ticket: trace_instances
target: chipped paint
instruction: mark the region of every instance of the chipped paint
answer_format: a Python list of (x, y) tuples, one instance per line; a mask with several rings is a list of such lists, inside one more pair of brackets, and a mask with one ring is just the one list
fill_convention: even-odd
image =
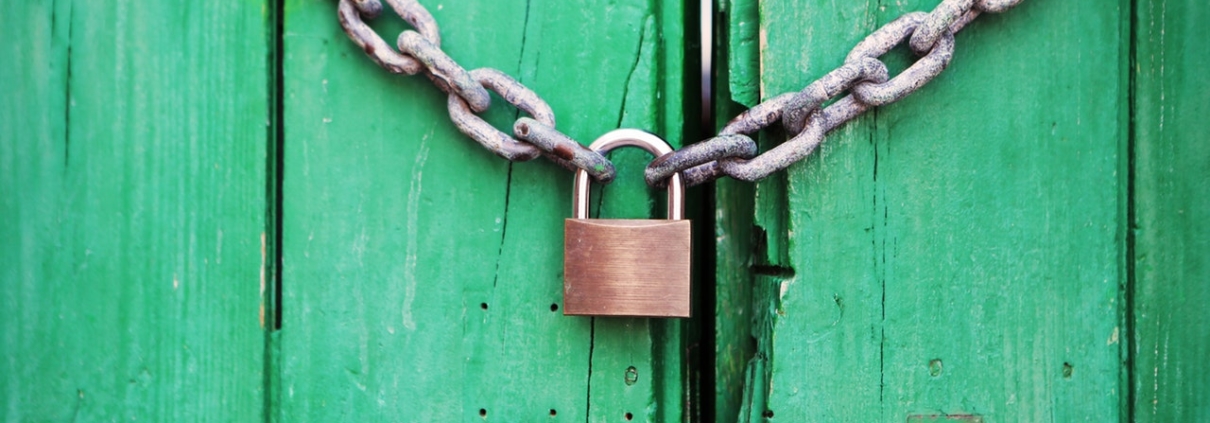
[(431, 131), (421, 140), (421, 144), (412, 168), (414, 174), (409, 185), (406, 213), (406, 225), (407, 231), (406, 240), (404, 277), (405, 283), (402, 310), (402, 325), (411, 332), (417, 328), (412, 312), (412, 306), (415, 300), (417, 281), (415, 276), (419, 249), (417, 232), (421, 229), (418, 224), (418, 219), (421, 207), (420, 202), (421, 196), (424, 166), (429, 152), (429, 143), (432, 133)]

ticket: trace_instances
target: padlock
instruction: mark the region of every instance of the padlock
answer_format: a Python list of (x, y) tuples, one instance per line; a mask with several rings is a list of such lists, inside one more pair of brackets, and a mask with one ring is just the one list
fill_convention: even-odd
[[(618, 219), (588, 219), (590, 183), (587, 171), (578, 170), (574, 180), (573, 217), (565, 220), (564, 279), (564, 315), (659, 317), (691, 317), (691, 237), (690, 220), (683, 220), (684, 186), (678, 173), (669, 179), (667, 205), (668, 220)], [(658, 157), (672, 151), (668, 144), (655, 135), (632, 129), (620, 129), (604, 134), (588, 147), (603, 154), (617, 147), (632, 146), (639, 147)]]

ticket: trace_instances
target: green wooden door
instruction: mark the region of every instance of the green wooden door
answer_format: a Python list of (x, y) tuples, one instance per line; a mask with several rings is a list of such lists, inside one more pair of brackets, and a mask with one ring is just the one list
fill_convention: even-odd
[[(739, 221), (720, 221), (718, 297), (718, 417), (743, 421), (1200, 421), (1210, 418), (1210, 372), (1201, 363), (1210, 357), (1210, 325), (1198, 312), (1210, 297), (1205, 223), (1189, 221), (1189, 214), (1207, 216), (1206, 179), (1210, 158), (1197, 126), (1210, 103), (1205, 81), (1188, 72), (1207, 63), (1206, 44), (1194, 28), (1208, 13), (1198, 2), (1031, 2), (1002, 15), (985, 15), (957, 36), (954, 59), (947, 71), (915, 95), (874, 111), (836, 131), (813, 157), (755, 185), (725, 181), (719, 184), (717, 208)], [(860, 2), (738, 1), (728, 2), (725, 48), (729, 50), (721, 112), (728, 115), (763, 98), (798, 89), (841, 63), (851, 47), (874, 29), (906, 12), (931, 9), (938, 1)], [(886, 56), (893, 69), (907, 65), (906, 48)], [(753, 323), (735, 321), (751, 312)]]
[[(756, 334), (763, 359), (750, 363), (751, 377), (765, 388), (752, 388), (762, 402), (748, 405), (747, 416), (771, 415), (791, 421), (927, 421), (935, 415), (974, 415), (989, 421), (1114, 421), (1120, 418), (1119, 378), (1123, 377), (1120, 306), (1124, 300), (1124, 212), (1127, 87), (1124, 12), (1090, 2), (1027, 2), (1003, 15), (984, 16), (959, 35), (952, 66), (927, 87), (836, 132), (815, 157), (755, 189), (774, 191), (758, 198), (754, 220), (769, 248), (757, 259), (780, 271), (755, 277), (752, 297), (764, 323)], [(791, 1), (763, 1), (758, 7), (766, 44), (761, 55), (761, 81), (769, 92), (781, 92), (802, 84), (803, 77), (837, 65), (853, 44), (877, 27), (901, 14), (931, 6), (928, 2), (848, 2), (805, 9)], [(792, 27), (802, 12), (821, 22), (808, 37)]]
[(261, 319), (264, 280), (266, 121), (269, 102), (265, 40), (268, 20), (258, 2), (216, 2), (192, 7), (176, 2), (7, 1), (0, 5), (2, 44), (0, 68), (0, 308), (0, 420), (8, 422), (111, 421), (255, 421), (263, 416), (265, 328)]
[[(434, 421), (611, 421), (682, 420), (684, 323), (678, 320), (573, 318), (562, 316), (562, 220), (570, 214), (571, 173), (544, 160), (510, 164), (466, 138), (448, 120), (445, 96), (425, 78), (390, 75), (378, 67), (339, 30), (331, 1), (286, 1), (284, 12), (284, 167), (282, 247), (282, 326), (276, 346), (280, 389), (273, 396), (281, 421), (387, 420)], [(487, 0), (427, 5), (441, 27), (443, 49), (467, 68), (492, 67), (510, 74), (550, 102), (561, 131), (585, 143), (618, 126), (653, 129), (679, 145), (682, 122), (682, 11), (680, 6), (637, 1), (558, 1), (504, 2)], [(652, 207), (640, 179), (647, 155), (619, 152), (621, 180), (604, 192), (602, 215), (646, 216)], [(497, 97), (485, 118), (508, 133), (517, 114)], [(383, 19), (381, 34), (398, 34), (405, 26), (397, 19)]]
[[(1204, 29), (1210, 7), (1196, 0), (1028, 1), (1004, 15), (983, 16), (960, 34), (951, 68), (921, 91), (841, 128), (810, 158), (756, 184), (726, 180), (691, 192), (689, 216), (697, 220), (697, 304), (693, 320), (583, 318), (561, 316), (561, 220), (570, 214), (571, 174), (543, 160), (509, 164), (462, 136), (447, 119), (445, 98), (426, 78), (390, 75), (371, 62), (338, 28), (335, 1), (165, 2), (35, 0), (0, 4), (4, 45), (0, 74), (0, 421), (909, 421), (1202, 421), (1210, 419), (1210, 329), (1203, 312), (1210, 299), (1210, 150), (1203, 141), (1210, 89), (1201, 74), (1210, 57)], [(465, 67), (496, 67), (540, 93), (556, 112), (558, 128), (584, 144), (618, 126), (647, 129), (680, 146), (714, 133), (697, 125), (697, 2), (559, 0), (423, 2), (440, 25), (444, 50)], [(793, 0), (729, 0), (715, 2), (716, 116), (720, 123), (762, 99), (800, 88), (842, 62), (849, 48), (876, 27), (906, 12), (932, 9), (939, 0), (832, 2)], [(601, 217), (639, 217), (660, 209), (640, 180), (649, 155), (621, 150), (618, 181), (597, 192)], [(506, 130), (518, 113), (496, 98), (484, 117)], [(389, 41), (407, 26), (388, 12), (371, 24)], [(895, 73), (912, 59), (902, 50), (885, 57)], [(765, 149), (785, 138), (774, 130), (760, 138)]]

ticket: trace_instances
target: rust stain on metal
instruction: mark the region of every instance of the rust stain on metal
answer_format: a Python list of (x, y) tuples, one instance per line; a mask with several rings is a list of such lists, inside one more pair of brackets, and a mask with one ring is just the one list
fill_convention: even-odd
[[(610, 183), (616, 175), (616, 170), (612, 163), (603, 155), (591, 150), (552, 127), (538, 120), (523, 117), (516, 120), (514, 127), (514, 133), (519, 140), (527, 142), (542, 150), (547, 158), (566, 169), (574, 171), (581, 169), (587, 171), (593, 179), (601, 183)], [(570, 160), (559, 156), (568, 152), (572, 152)]]
[(575, 158), (576, 152), (573, 148), (565, 144), (554, 145), (553, 153), (558, 157), (564, 160), (571, 160)]

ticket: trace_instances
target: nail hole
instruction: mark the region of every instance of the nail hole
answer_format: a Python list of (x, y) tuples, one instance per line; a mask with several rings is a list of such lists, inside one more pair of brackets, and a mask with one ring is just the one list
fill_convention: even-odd
[(481, 309), (486, 310), (488, 309), (488, 304), (486, 303), (481, 303), (480, 305)]
[(939, 359), (932, 359), (929, 363), (929, 374), (934, 377), (937, 377), (941, 375), (943, 371), (943, 362)]
[(638, 376), (637, 373), (637, 369), (633, 366), (631, 366), (626, 369), (625, 376), (624, 380), (626, 385), (634, 385), (637, 381)]
[(774, 412), (771, 410), (765, 410), (762, 414), (763, 417), (767, 419), (775, 417), (774, 416)]
[(482, 417), (486, 417), (487, 413), (486, 409), (479, 409), (479, 415)]
[(558, 307), (557, 303), (552, 303), (550, 307), (550, 310), (553, 312), (557, 311), (559, 307)]
[(624, 415), (625, 420), (629, 421), (633, 419), (633, 417), (632, 413), (628, 412)]
[(557, 413), (555, 409), (550, 409), (550, 413), (549, 413), (551, 417), (553, 417), (557, 415)]
[(1073, 376), (1074, 367), (1072, 364), (1065, 362), (1063, 366), (1062, 374), (1064, 379), (1069, 379)]

